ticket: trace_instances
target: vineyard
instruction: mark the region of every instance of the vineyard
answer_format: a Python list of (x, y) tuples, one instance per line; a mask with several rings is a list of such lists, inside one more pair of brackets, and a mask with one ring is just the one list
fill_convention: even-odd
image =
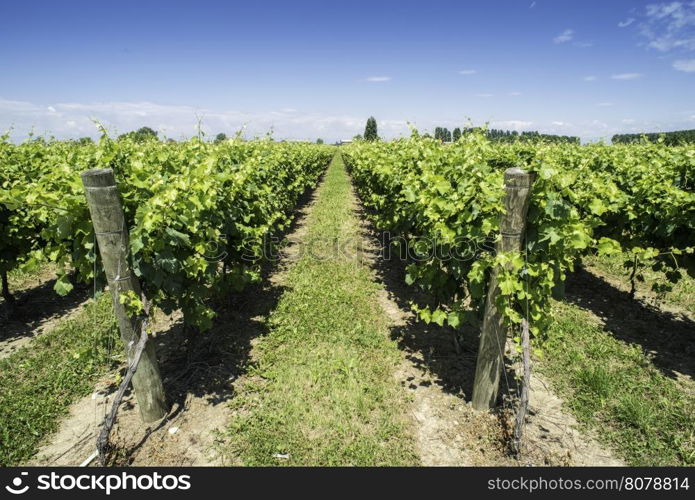
[[(641, 279), (640, 270), (646, 267), (664, 272), (670, 283), (676, 283), (685, 271), (695, 278), (695, 151), (690, 147), (671, 148), (649, 145), (629, 147), (611, 146), (493, 145), (482, 135), (466, 136), (450, 148), (428, 139), (354, 146), (343, 155), (367, 207), (371, 208), (377, 227), (403, 237), (414, 255), (406, 279), (432, 293), (439, 308), (421, 310), (422, 319), (458, 328), (466, 319), (466, 314), (483, 308), (488, 274), (492, 267), (506, 266), (500, 284), (500, 307), (509, 323), (519, 323), (525, 314), (532, 321), (531, 332), (542, 338), (548, 318), (549, 300), (558, 284), (583, 256), (593, 252), (603, 256), (621, 252), (629, 255), (633, 278)], [(524, 249), (518, 256), (490, 253), (499, 230), (500, 215), (504, 212), (503, 170), (515, 167), (524, 169), (534, 177)], [(654, 283), (656, 290), (669, 285)]]
[[(394, 141), (358, 141), (342, 147), (266, 140), (206, 142), (198, 139), (174, 143), (103, 136), (97, 144), (31, 141), (15, 146), (4, 137), (0, 145), (0, 266), (2, 277), (2, 327), (31, 322), (30, 276), (50, 268), (56, 296), (90, 295), (88, 308), (0, 360), (0, 465), (42, 463), (41, 454), (60, 434), (79, 402), (107, 379), (108, 399), (131, 379), (144, 422), (120, 426), (139, 440), (142, 426), (163, 417), (174, 437), (188, 410), (170, 411), (174, 384), (187, 379), (186, 394), (220, 418), (222, 438), (215, 438), (219, 463), (260, 465), (593, 464), (591, 456), (609, 456), (600, 464), (695, 465), (695, 387), (693, 380), (695, 249), (695, 148), (646, 142), (620, 145), (491, 141), (483, 130), (474, 130), (450, 144), (417, 135)], [(509, 453), (512, 414), (542, 393), (519, 368), (532, 356), (533, 377), (549, 382), (546, 397), (556, 398), (558, 417), (586, 447), (568, 452), (562, 436), (551, 451), (535, 433), (545, 425), (538, 415), (517, 417), (526, 430)], [(153, 464), (126, 438), (120, 456), (111, 445), (107, 463)], [(222, 403), (203, 403), (219, 395), (193, 386), (214, 371), (216, 392), (230, 394)], [(157, 331), (162, 318), (175, 325), (176, 336)], [(114, 343), (118, 330), (126, 346), (126, 363)], [(653, 332), (624, 331), (641, 319)], [(171, 458), (191, 443), (156, 463), (189, 463)], [(617, 299), (596, 304), (609, 288)], [(79, 453), (93, 452), (93, 434)], [(136, 422), (126, 408), (122, 422)], [(102, 428), (102, 417), (89, 430)]]

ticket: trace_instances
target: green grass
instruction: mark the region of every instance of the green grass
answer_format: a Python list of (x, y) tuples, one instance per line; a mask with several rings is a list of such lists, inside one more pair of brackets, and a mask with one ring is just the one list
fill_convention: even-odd
[(636, 466), (695, 465), (695, 398), (691, 388), (687, 389), (674, 380), (666, 377), (648, 360), (638, 346), (627, 344), (613, 337), (594, 321), (589, 312), (568, 304), (554, 303), (555, 318), (539, 369), (547, 374), (580, 422), (596, 430), (599, 437), (621, 453), (628, 464)]
[(69, 406), (79, 398), (90, 394), (98, 376), (114, 366), (121, 354), (120, 343), (116, 341), (118, 333), (109, 296), (104, 294), (98, 301), (89, 304), (77, 315), (60, 323), (57, 327), (35, 339), (27, 346), (0, 361), (0, 465), (5, 466), (23, 464), (35, 454), (42, 439), (57, 429), (60, 418), (67, 413)]
[[(416, 464), (413, 441), (404, 413), (405, 397), (394, 375), (394, 371), (401, 358), (396, 344), (388, 338), (387, 321), (376, 299), (378, 287), (366, 265), (351, 257), (335, 255), (334, 242), (355, 241), (360, 237), (358, 222), (351, 209), (353, 201), (349, 179), (340, 158), (336, 155), (318, 192), (317, 201), (306, 223), (307, 230), (301, 241), (311, 242), (313, 251), (302, 255), (291, 267), (286, 277), (287, 290), (281, 298), (276, 311), (267, 319), (268, 333), (256, 343), (254, 363), (232, 404), (235, 411), (227, 435), (228, 452), (245, 465), (317, 465), (328, 466), (351, 465), (401, 465)], [(289, 459), (276, 458), (275, 454), (289, 454)]]
[[(685, 310), (695, 315), (695, 278), (691, 277), (683, 270), (681, 279), (674, 285), (672, 290), (658, 296), (650, 290), (653, 283), (669, 283), (663, 272), (652, 271), (650, 267), (641, 270), (645, 281), (636, 281), (636, 292), (650, 296), (656, 296), (658, 300)], [(611, 278), (621, 282), (629, 291), (630, 283), (629, 278), (630, 270), (623, 267), (623, 263), (627, 258), (625, 254), (618, 254), (609, 256), (585, 256), (584, 264)]]

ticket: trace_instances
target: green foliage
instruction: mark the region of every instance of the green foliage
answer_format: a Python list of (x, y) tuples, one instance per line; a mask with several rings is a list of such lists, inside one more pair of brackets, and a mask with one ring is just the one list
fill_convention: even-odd
[[(659, 145), (618, 146), (511, 142), (491, 142), (483, 132), (468, 130), (458, 142), (444, 147), (439, 140), (417, 137), (385, 143), (358, 143), (345, 148), (343, 155), (362, 197), (378, 227), (406, 239), (416, 254), (408, 269), (407, 281), (421, 287), (433, 297), (434, 308), (419, 308), (422, 318), (439, 322), (446, 317), (435, 312), (479, 311), (483, 307), (490, 268), (500, 268), (500, 309), (510, 323), (520, 322), (522, 315), (530, 317), (532, 332), (538, 336), (547, 329), (553, 283), (573, 267), (576, 260), (588, 252), (630, 251), (641, 265), (670, 270), (677, 280), (679, 267), (695, 273), (695, 196), (691, 186), (695, 165), (695, 151), (687, 148), (665, 148)], [(524, 255), (494, 255), (494, 244), (499, 235), (499, 219), (504, 210), (503, 169), (519, 166), (535, 174), (530, 207)]]
[(324, 140), (322, 138), (318, 138), (316, 141), (316, 144), (324, 144)]
[(379, 139), (377, 131), (377, 123), (374, 117), (369, 117), (366, 124), (364, 135), (364, 140), (369, 141), (375, 141)]
[[(171, 144), (124, 137), (115, 142), (104, 136), (98, 145), (79, 146), (75, 143), (27, 143), (17, 146), (4, 142), (0, 143), (0, 181), (4, 189), (0, 192), (0, 270), (7, 270), (41, 259), (56, 262), (60, 276), (56, 283), (56, 292), (66, 294), (73, 286), (67, 278), (67, 271), (75, 268), (77, 281), (89, 282), (94, 278), (95, 258), (94, 235), (79, 172), (92, 168), (112, 168), (115, 172), (130, 233), (132, 263), (147, 297), (165, 310), (183, 309), (186, 324), (202, 329), (211, 326), (212, 312), (206, 304), (208, 299), (227, 287), (238, 289), (257, 277), (259, 263), (263, 256), (265, 234), (286, 226), (291, 218), (289, 212), (306, 189), (315, 184), (333, 154), (333, 147), (298, 143), (275, 143), (269, 140), (245, 142), (235, 140), (213, 145), (199, 140)], [(220, 264), (224, 264), (227, 274), (220, 273)]]
[(462, 135), (461, 129), (458, 127), (456, 127), (453, 132), (453, 140), (454, 142), (459, 140)]
[(224, 133), (218, 133), (215, 138), (214, 142), (217, 144), (218, 144), (227, 140), (227, 135)]

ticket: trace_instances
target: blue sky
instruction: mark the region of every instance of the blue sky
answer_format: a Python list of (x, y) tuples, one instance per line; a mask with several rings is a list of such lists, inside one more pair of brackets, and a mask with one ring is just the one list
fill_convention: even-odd
[(145, 2), (23, 2), (3, 0), (0, 33), (0, 130), (13, 127), (12, 138), (20, 141), (32, 129), (61, 138), (98, 135), (91, 119), (98, 119), (115, 133), (147, 125), (174, 139), (194, 134), (198, 115), (206, 132), (232, 134), (243, 127), (247, 136), (267, 133), (272, 128), (275, 138), (336, 140), (362, 133), (367, 116), (377, 117), (381, 136), (408, 135), (408, 122), (420, 129), (490, 122), (492, 127), (578, 135), (585, 139), (607, 137), (618, 132), (670, 130), (695, 127), (695, 0), (661, 2), (614, 0), (593, 1), (533, 0), (427, 2), (423, 1), (279, 2)]

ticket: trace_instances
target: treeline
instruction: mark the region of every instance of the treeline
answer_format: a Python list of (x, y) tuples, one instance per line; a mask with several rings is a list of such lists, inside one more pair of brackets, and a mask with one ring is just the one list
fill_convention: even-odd
[(612, 143), (636, 143), (641, 142), (643, 138), (647, 141), (653, 143), (659, 142), (663, 137), (663, 144), (672, 146), (695, 143), (695, 129), (685, 130), (669, 132), (655, 133), (631, 134), (617, 134), (612, 137)]
[(521, 132), (497, 129), (487, 129), (479, 127), (465, 127), (462, 129), (458, 127), (451, 131), (444, 127), (436, 127), (434, 133), (434, 138), (446, 142), (456, 141), (463, 135), (477, 131), (481, 131), (486, 135), (489, 140), (496, 142), (511, 143), (521, 141), (527, 141), (532, 142), (541, 141), (553, 143), (569, 143), (580, 144), (580, 137), (548, 134), (543, 134), (536, 131), (523, 131)]
[(580, 138), (575, 136), (570, 136), (549, 134), (545, 134), (534, 131), (522, 131), (522, 132), (494, 129), (487, 129), (486, 134), (490, 140), (500, 142), (534, 141), (539, 141), (555, 143), (563, 143), (580, 144)]

